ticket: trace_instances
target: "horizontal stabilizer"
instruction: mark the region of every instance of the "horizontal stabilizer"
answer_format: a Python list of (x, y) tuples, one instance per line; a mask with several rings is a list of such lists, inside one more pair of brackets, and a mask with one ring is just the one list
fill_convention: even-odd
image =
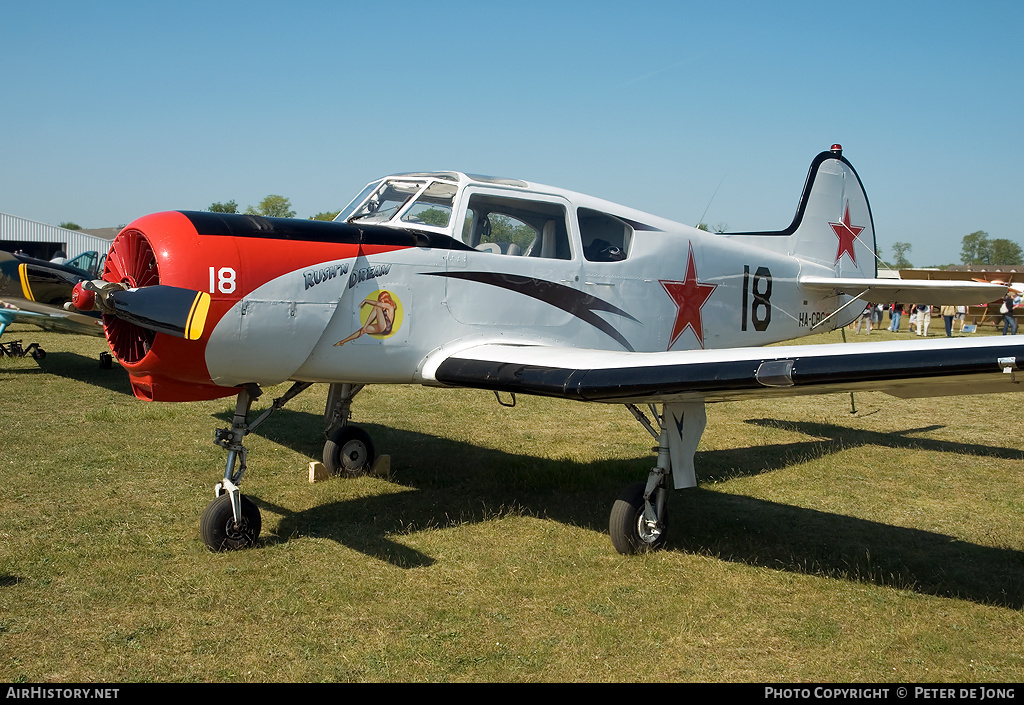
[(799, 283), (802, 288), (829, 296), (837, 294), (851, 295), (873, 303), (919, 303), (940, 306), (981, 304), (995, 301), (1003, 297), (1008, 289), (1005, 285), (984, 282), (958, 281), (911, 280), (895, 279), (808, 277), (799, 278)]

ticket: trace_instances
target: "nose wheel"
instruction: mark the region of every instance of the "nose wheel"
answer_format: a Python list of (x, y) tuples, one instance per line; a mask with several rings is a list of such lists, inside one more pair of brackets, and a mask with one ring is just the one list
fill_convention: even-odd
[(226, 493), (221, 495), (208, 505), (201, 518), (200, 527), (201, 536), (206, 546), (212, 551), (217, 552), (247, 548), (255, 545), (261, 530), (261, 517), (258, 507), (246, 496), (240, 495), (241, 518), (236, 522), (230, 495)]

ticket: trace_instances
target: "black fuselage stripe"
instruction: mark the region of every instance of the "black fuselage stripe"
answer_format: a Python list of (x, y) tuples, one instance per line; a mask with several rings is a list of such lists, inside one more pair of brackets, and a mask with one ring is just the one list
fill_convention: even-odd
[(609, 312), (637, 322), (637, 319), (625, 311), (592, 295), (555, 282), (518, 275), (495, 272), (460, 272), (447, 272), (425, 273), (429, 275), (472, 281), (516, 292), (556, 307), (593, 326), (613, 338), (626, 350), (632, 352), (633, 348), (622, 334), (609, 323), (597, 315), (597, 311)]
[(343, 222), (274, 218), (252, 215), (228, 214), (199, 211), (179, 211), (187, 217), (200, 235), (284, 240), (289, 241), (405, 247), (421, 247), (456, 250), (473, 250), (465, 244), (445, 234), (428, 231), (370, 225), (356, 225)]

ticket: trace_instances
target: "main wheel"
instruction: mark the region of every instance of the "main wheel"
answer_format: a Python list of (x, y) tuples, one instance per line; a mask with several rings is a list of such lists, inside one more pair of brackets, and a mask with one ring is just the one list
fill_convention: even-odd
[(335, 431), (330, 435), (323, 448), (323, 462), (328, 471), (333, 474), (354, 477), (368, 472), (375, 459), (375, 451), (369, 435), (359, 427), (346, 425)]
[[(640, 482), (629, 486), (620, 495), (613, 505), (609, 521), (609, 532), (613, 545), (620, 554), (631, 554), (654, 550), (663, 546), (667, 537), (667, 525), (668, 513), (666, 505), (658, 526), (650, 526), (644, 517), (644, 494), (646, 482)], [(667, 492), (663, 487), (659, 487), (652, 498), (652, 503), (656, 504), (657, 494)]]
[(202, 515), (200, 527), (202, 539), (210, 551), (221, 551), (243, 549), (255, 545), (261, 530), (261, 516), (258, 508), (247, 496), (241, 495), (241, 521), (235, 522), (229, 493), (224, 493), (209, 504)]
[(31, 351), (31, 356), (33, 359), (38, 361), (43, 360), (46, 356), (46, 351), (41, 348), (37, 347)]

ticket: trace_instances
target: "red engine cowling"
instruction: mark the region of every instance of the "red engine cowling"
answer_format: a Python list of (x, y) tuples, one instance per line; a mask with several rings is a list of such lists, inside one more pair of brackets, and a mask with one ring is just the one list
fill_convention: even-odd
[[(165, 212), (142, 217), (124, 228), (113, 241), (108, 254), (103, 276), (106, 281), (123, 283), (133, 288), (162, 284), (204, 291), (210, 291), (210, 267), (235, 273), (236, 278), (241, 271), (236, 243), (232, 237), (201, 237), (190, 219), (181, 212)], [(105, 334), (112, 351), (128, 371), (135, 396), (146, 401), (185, 401), (217, 398), (237, 394), (237, 388), (216, 385), (210, 378), (205, 359), (205, 349), (210, 333), (224, 314), (240, 298), (241, 292), (236, 279), (233, 291), (213, 293), (204, 333), (199, 340), (192, 341), (155, 332), (108, 314), (103, 316)]]
[[(174, 211), (143, 216), (124, 228), (111, 244), (102, 279), (126, 285), (126, 293), (159, 285), (209, 294), (209, 305), (201, 335), (193, 340), (155, 331), (108, 312), (103, 315), (105, 334), (114, 353), (129, 373), (134, 394), (141, 399), (154, 401), (183, 401), (209, 399), (235, 395), (239, 388), (220, 384), (210, 376), (206, 355), (210, 335), (218, 335), (218, 342), (237, 342), (249, 354), (258, 355), (259, 340), (242, 340), (237, 327), (226, 326), (225, 316), (241, 314), (235, 305), (257, 288), (280, 277), (324, 263), (429, 244), (429, 234), (406, 233), (390, 228), (358, 227), (344, 223), (260, 217), (256, 216)], [(301, 273), (296, 279), (297, 293), (303, 290)], [(284, 379), (292, 371), (282, 370)]]

